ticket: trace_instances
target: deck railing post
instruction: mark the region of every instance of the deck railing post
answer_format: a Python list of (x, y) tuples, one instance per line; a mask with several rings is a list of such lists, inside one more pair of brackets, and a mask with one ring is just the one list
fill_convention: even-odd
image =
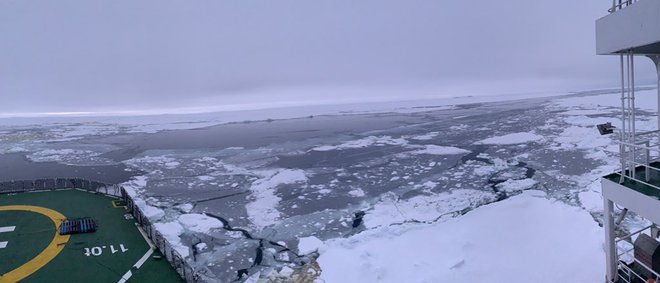
[(648, 183), (650, 180), (650, 175), (651, 171), (649, 167), (651, 165), (650, 162), (650, 152), (649, 148), (650, 146), (650, 141), (646, 141), (645, 144), (646, 147), (645, 152), (645, 179)]
[(604, 220), (605, 242), (606, 264), (606, 282), (610, 283), (615, 282), (616, 278), (617, 270), (617, 259), (615, 241), (615, 237), (613, 213), (613, 203), (610, 199), (603, 198), (604, 202)]

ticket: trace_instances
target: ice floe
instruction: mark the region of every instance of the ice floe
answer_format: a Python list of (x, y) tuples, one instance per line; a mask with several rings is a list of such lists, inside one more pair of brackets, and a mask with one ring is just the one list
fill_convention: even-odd
[(277, 209), (281, 198), (276, 195), (275, 190), (279, 185), (290, 184), (301, 182), (306, 182), (308, 179), (303, 170), (285, 169), (279, 169), (275, 170), (269, 170), (256, 172), (261, 178), (253, 182), (250, 187), (251, 192), (250, 201), (246, 206), (250, 218), (253, 224), (260, 228), (273, 224), (279, 219), (280, 213)]
[(513, 192), (525, 190), (529, 189), (534, 187), (538, 182), (530, 178), (525, 178), (527, 179), (520, 179), (516, 180), (512, 179), (509, 179), (502, 183), (496, 185), (496, 187), (502, 191), (509, 192)]
[(527, 132), (517, 132), (519, 133), (514, 133), (498, 136), (492, 137), (475, 142), (475, 144), (481, 144), (504, 145), (511, 145), (527, 143), (532, 142), (537, 142), (543, 139), (543, 137), (539, 135), (533, 133)]
[(158, 222), (153, 225), (165, 238), (172, 246), (181, 256), (186, 257), (189, 255), (189, 247), (185, 246), (181, 241), (179, 236), (185, 232), (184, 228), (179, 221), (173, 221), (169, 222)]
[(400, 145), (408, 144), (407, 140), (403, 138), (394, 138), (390, 136), (370, 136), (365, 138), (345, 142), (341, 144), (335, 145), (327, 145), (315, 147), (311, 150), (318, 151), (325, 151), (338, 150), (351, 149), (362, 148), (370, 146)]
[(444, 216), (452, 217), (461, 214), (464, 210), (473, 208), (496, 200), (496, 196), (491, 192), (468, 189), (456, 189), (451, 191), (443, 193), (430, 195), (421, 195), (402, 200), (395, 195), (390, 193), (382, 196), (380, 201), (375, 204), (372, 209), (368, 210), (364, 217), (365, 227), (370, 228), (408, 222), (431, 222), (436, 221)]
[(99, 157), (100, 153), (88, 150), (74, 149), (45, 149), (27, 155), (28, 159), (34, 162), (56, 162), (69, 165), (75, 165), (79, 166), (84, 165), (110, 165), (116, 162), (106, 158)]
[(439, 155), (450, 155), (465, 154), (471, 151), (459, 148), (450, 146), (444, 146), (429, 144), (430, 145), (414, 146), (410, 146), (410, 148), (421, 148), (410, 153), (414, 154), (418, 154)]
[(193, 214), (183, 214), (178, 217), (178, 220), (184, 228), (190, 231), (201, 233), (209, 233), (213, 229), (223, 228), (223, 223), (219, 220), (215, 218), (210, 217), (203, 214)]
[(430, 132), (422, 135), (418, 135), (411, 137), (411, 139), (416, 140), (424, 141), (426, 140), (430, 140), (439, 135), (439, 132)]
[(299, 254), (309, 254), (309, 253), (317, 251), (323, 244), (323, 242), (319, 239), (318, 238), (313, 236), (308, 236), (310, 237), (303, 237), (299, 239), (298, 250)]

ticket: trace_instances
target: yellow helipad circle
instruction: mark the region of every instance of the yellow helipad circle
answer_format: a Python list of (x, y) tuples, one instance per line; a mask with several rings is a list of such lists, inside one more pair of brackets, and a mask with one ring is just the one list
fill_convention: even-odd
[(57, 230), (58, 225), (61, 221), (66, 219), (66, 217), (60, 213), (54, 210), (42, 207), (23, 205), (13, 205), (9, 206), (0, 206), (0, 211), (29, 211), (41, 214), (51, 219), (56, 227), (54, 237), (50, 244), (39, 254), (29, 261), (17, 268), (0, 276), (0, 282), (4, 283), (15, 282), (22, 280), (40, 269), (56, 257), (64, 248), (70, 237), (70, 235), (60, 235)]

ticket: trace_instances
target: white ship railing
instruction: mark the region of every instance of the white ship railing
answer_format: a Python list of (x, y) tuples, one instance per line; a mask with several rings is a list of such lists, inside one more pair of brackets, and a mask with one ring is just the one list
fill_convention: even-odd
[(611, 8), (609, 9), (608, 10), (609, 13), (613, 13), (624, 8), (633, 4), (638, 1), (636, 0), (628, 0), (624, 1), (618, 0), (613, 0), (613, 3)]
[[(634, 257), (633, 238), (643, 233), (650, 235), (652, 235), (654, 229), (658, 229), (654, 225), (650, 225), (643, 228), (622, 237), (616, 238), (615, 242), (617, 249), (617, 258), (619, 271), (618, 276), (621, 281), (626, 283), (639, 282), (646, 282), (650, 279), (654, 279), (656, 283), (660, 278), (660, 274), (652, 270), (652, 268), (641, 262)], [(648, 278), (645, 276), (634, 270), (629, 266), (632, 262), (637, 266), (646, 270), (646, 275), (650, 274), (653, 278)], [(627, 242), (630, 248), (621, 248), (620, 242)]]
[[(636, 126), (635, 82), (634, 65), (634, 55), (631, 50), (620, 55), (621, 77), (621, 123), (616, 135), (619, 146), (620, 171), (616, 173), (620, 175), (619, 183), (623, 183), (628, 180), (646, 185), (660, 191), (660, 168), (653, 166), (653, 163), (659, 160), (660, 154), (660, 130), (644, 132), (638, 132)], [(644, 167), (644, 177), (638, 176), (637, 171), (638, 167)], [(626, 1), (630, 4), (634, 1)]]
[[(639, 182), (654, 188), (660, 190), (660, 186), (654, 184), (653, 179), (659, 179), (655, 176), (660, 176), (660, 168), (653, 166), (653, 163), (659, 161), (660, 151), (660, 144), (657, 137), (652, 139), (646, 139), (633, 143), (617, 140), (619, 147), (619, 151), (621, 163), (621, 171), (615, 172), (620, 176), (619, 183), (623, 183), (626, 179), (632, 181)], [(640, 167), (644, 167), (644, 178), (639, 177), (636, 169)]]

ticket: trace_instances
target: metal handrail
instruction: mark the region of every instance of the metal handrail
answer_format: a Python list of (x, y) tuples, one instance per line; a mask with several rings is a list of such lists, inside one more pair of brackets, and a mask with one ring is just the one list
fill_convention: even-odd
[(652, 224), (640, 229), (639, 229), (624, 236), (618, 237), (617, 238), (615, 241), (617, 243), (626, 239), (631, 239), (631, 237), (653, 227), (654, 225)]
[[(621, 171), (617, 172), (621, 177), (619, 182), (622, 183), (626, 178), (645, 183), (637, 178), (635, 169), (638, 166), (644, 166), (646, 170), (645, 179), (646, 182), (650, 181), (650, 170), (660, 171), (660, 168), (656, 168), (649, 165), (654, 161), (651, 157), (651, 151), (660, 153), (660, 149), (651, 147), (650, 140), (645, 140), (634, 142), (630, 142), (619, 140), (614, 141), (619, 144), (620, 152), (619, 150), (621, 165)], [(643, 154), (644, 163), (637, 162), (638, 158), (638, 154)], [(653, 187), (660, 190), (660, 187), (650, 185)], [(627, 147), (629, 151), (626, 150)]]
[[(628, 278), (625, 278), (623, 274), (619, 273), (618, 278), (626, 282), (632, 282), (632, 278), (636, 277), (637, 278), (645, 282), (647, 279), (640, 274), (631, 269), (625, 262), (618, 261), (619, 270), (623, 270)], [(628, 239), (632, 240), (632, 236), (643, 233), (645, 231), (654, 227), (656, 225), (650, 225), (643, 228), (616, 239), (615, 243)], [(634, 262), (651, 273), (656, 279), (660, 278), (660, 275), (645, 264), (636, 259), (633, 254), (632, 258)], [(617, 252), (617, 259), (626, 254), (629, 254), (634, 251), (634, 247), (626, 250), (622, 252)], [(618, 245), (617, 246), (617, 250), (619, 250)]]
[(613, 0), (613, 3), (611, 8), (609, 9), (608, 10), (609, 13), (613, 13), (626, 7), (633, 4), (635, 2), (637, 2), (637, 0), (628, 0), (624, 1), (618, 0)]

